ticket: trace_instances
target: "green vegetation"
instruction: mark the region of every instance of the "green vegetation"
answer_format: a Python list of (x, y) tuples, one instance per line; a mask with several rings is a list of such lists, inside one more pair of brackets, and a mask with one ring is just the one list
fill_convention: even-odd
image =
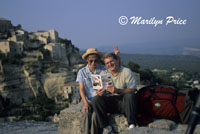
[(75, 48), (76, 51), (79, 51), (79, 48), (78, 48), (73, 45), (72, 44), (71, 40), (59, 38), (57, 41), (57, 42), (61, 43), (66, 44), (66, 47), (69, 47), (71, 45), (73, 49), (72, 48), (73, 52)]
[(141, 81), (143, 81), (147, 82), (147, 81), (152, 83), (152, 84), (156, 83), (155, 78), (155, 76), (154, 76), (152, 71), (149, 69), (140, 69), (140, 66), (139, 65), (135, 63), (130, 61), (129, 63), (128, 61), (128, 68), (129, 68), (134, 72), (140, 73), (140, 77)]
[(138, 64), (142, 69), (156, 69), (154, 68), (160, 69), (171, 70), (174, 68), (176, 68), (178, 70), (185, 72), (196, 72), (200, 73), (200, 58), (198, 57), (193, 56), (175, 55), (151, 55), (133, 54), (122, 54), (120, 55), (121, 59), (121, 62), (122, 60), (124, 64), (127, 65), (129, 61), (131, 61)]
[(60, 43), (62, 43), (68, 45), (72, 44), (71, 40), (59, 38), (58, 41)]
[[(182, 72), (175, 70), (155, 70), (153, 71), (149, 69), (141, 69), (139, 65), (133, 62), (129, 61), (127, 65), (133, 72), (136, 72), (140, 74), (140, 79), (143, 84), (159, 84), (172, 86), (176, 87), (180, 89), (187, 88), (191, 88), (192, 80), (199, 80), (200, 82), (200, 73), (196, 73), (186, 72)], [(191, 83), (188, 83), (188, 81), (191, 81)]]
[(0, 53), (0, 60), (2, 60), (2, 61), (6, 59), (6, 55), (4, 53)]
[(49, 99), (45, 94), (40, 93), (37, 97), (31, 98), (30, 97), (30, 102), (26, 103), (24, 103), (20, 105), (11, 104), (9, 100), (10, 99), (4, 100), (0, 95), (0, 99), (2, 103), (3, 101), (3, 112), (0, 108), (0, 117), (11, 116), (21, 117), (18, 119), (23, 120), (32, 120), (43, 121), (47, 119), (47, 117), (52, 116), (56, 113), (59, 114), (60, 110), (64, 109), (65, 108), (69, 106), (66, 104), (62, 106), (60, 106), (56, 105), (54, 100)]
[(5, 54), (1, 53), (0, 54), (0, 59), (2, 62), (2, 64), (12, 64), (23, 65), (24, 64), (22, 60), (20, 59), (24, 57), (24, 54), (20, 55), (19, 54), (15, 54), (13, 58), (8, 58)]

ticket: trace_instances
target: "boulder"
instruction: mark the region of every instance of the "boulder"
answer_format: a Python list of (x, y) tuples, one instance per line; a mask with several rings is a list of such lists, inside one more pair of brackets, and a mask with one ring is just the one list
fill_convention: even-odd
[(82, 134), (83, 132), (82, 133), (81, 123), (82, 115), (81, 110), (80, 110), (82, 105), (81, 104), (80, 102), (78, 105), (72, 105), (68, 108), (65, 109), (60, 112), (59, 119), (60, 117), (59, 121), (59, 125), (58, 130), (59, 130), (59, 134)]
[[(59, 129), (59, 134), (83, 134), (83, 129), (81, 125), (81, 121), (83, 120), (83, 115), (82, 117), (81, 109), (83, 104), (81, 103), (80, 103), (76, 105), (70, 105), (70, 107), (65, 109), (60, 112), (59, 118), (59, 124), (58, 131)], [(128, 124), (126, 118), (125, 119), (124, 115), (119, 114), (116, 114), (108, 116), (109, 118), (109, 123), (112, 127), (114, 132), (117, 133), (119, 133), (125, 130), (128, 130)]]
[[(136, 128), (132, 130), (128, 130), (128, 124), (125, 117), (124, 116), (119, 114), (114, 114), (116, 115), (110, 115), (109, 118), (110, 122), (108, 123), (112, 126), (114, 134), (115, 133), (126, 134), (159, 134), (181, 134), (186, 132), (187, 126), (186, 124), (176, 124), (175, 122), (168, 120), (164, 119), (156, 120), (149, 124), (148, 126), (142, 127), (137, 126)], [(60, 112), (59, 119), (59, 124), (58, 128), (59, 134), (83, 134), (83, 129), (81, 125), (81, 122), (83, 118), (81, 111), (82, 103), (80, 103), (76, 105), (71, 105), (70, 107), (65, 109)], [(200, 125), (197, 125), (195, 130), (194, 134), (200, 134)]]

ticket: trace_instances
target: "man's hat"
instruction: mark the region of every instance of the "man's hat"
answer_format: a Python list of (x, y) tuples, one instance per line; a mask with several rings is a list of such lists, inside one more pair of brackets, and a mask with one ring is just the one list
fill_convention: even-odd
[(91, 54), (95, 54), (99, 56), (101, 58), (103, 55), (104, 54), (100, 52), (95, 48), (91, 48), (87, 49), (87, 51), (82, 55), (82, 59), (86, 60), (86, 57)]

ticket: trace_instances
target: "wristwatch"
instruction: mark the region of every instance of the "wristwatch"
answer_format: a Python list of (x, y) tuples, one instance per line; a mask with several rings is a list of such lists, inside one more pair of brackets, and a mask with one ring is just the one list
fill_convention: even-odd
[(122, 90), (120, 89), (116, 89), (116, 93), (119, 94), (123, 93), (122, 92)]

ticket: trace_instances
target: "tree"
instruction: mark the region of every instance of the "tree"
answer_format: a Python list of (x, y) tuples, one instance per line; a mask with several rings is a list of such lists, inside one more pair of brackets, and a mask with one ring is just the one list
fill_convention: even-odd
[(168, 73), (159, 73), (156, 75), (155, 82), (159, 84), (169, 85), (173, 86), (173, 82), (172, 82)]
[(153, 73), (150, 69), (145, 69), (140, 71), (141, 80), (152, 82), (154, 82), (155, 78), (154, 74)]
[(127, 64), (130, 69), (134, 72), (140, 73), (138, 72), (140, 72), (139, 69), (140, 71), (140, 66), (137, 64), (133, 62), (129, 61), (128, 64)]

